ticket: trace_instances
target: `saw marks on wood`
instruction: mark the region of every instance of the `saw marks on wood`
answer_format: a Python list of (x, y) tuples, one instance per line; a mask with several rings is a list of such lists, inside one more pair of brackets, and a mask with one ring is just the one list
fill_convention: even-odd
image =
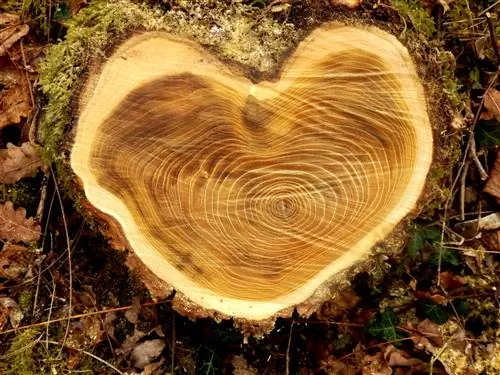
[(284, 65), (280, 77), (274, 82), (251, 83), (237, 68), (225, 65), (193, 43), (161, 34), (146, 34), (134, 37), (119, 48), (91, 83), (84, 99), (71, 161), (76, 174), (82, 179), (88, 199), (95, 206), (119, 221), (133, 250), (154, 273), (201, 306), (244, 318), (261, 319), (307, 299), (323, 282), (361, 257), (413, 208), (423, 186), (432, 156), (432, 137), (421, 86), (406, 49), (393, 37), (379, 30), (326, 25), (308, 36)]

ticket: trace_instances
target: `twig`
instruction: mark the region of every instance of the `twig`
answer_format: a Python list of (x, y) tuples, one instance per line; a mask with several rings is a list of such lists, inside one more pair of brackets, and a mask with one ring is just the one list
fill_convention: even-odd
[(460, 220), (463, 221), (465, 220), (465, 207), (464, 209), (465, 203), (465, 188), (467, 173), (469, 168), (470, 162), (468, 159), (464, 165), (463, 172), (461, 176), (460, 195)]
[(47, 195), (48, 187), (48, 183), (50, 176), (50, 170), (47, 170), (43, 178), (42, 186), (41, 190), (40, 199), (35, 218), (35, 220), (40, 221), (42, 221), (44, 212)]
[[(47, 321), (50, 321), (52, 311), (55, 297), (56, 290), (56, 286), (54, 278), (52, 274), (53, 273), (49, 271), (51, 276), (53, 290), (51, 296), (51, 300), (49, 308), (49, 312), (48, 314)], [(50, 324), (47, 324), (46, 327), (46, 347), (48, 350), (48, 348), (49, 328)]]
[(35, 144), (39, 144), (37, 134), (37, 123), (40, 110), (40, 108), (38, 104), (36, 104), (35, 111), (32, 116), (29, 122), (29, 131), (28, 136), (30, 143)]
[(54, 172), (51, 166), (50, 167), (51, 174), (54, 181), (55, 190), (57, 195), (61, 210), (65, 233), (66, 242), (68, 254), (67, 259), (68, 259), (69, 277), (69, 291), (68, 316), (66, 328), (64, 337), (61, 349), (58, 354), (58, 358), (62, 354), (62, 350), (65, 343), (69, 334), (70, 324), (70, 319), (72, 312), (73, 286), (72, 264), (71, 251), (72, 251), (71, 247), (66, 219), (62, 200), (61, 196), (55, 176)]
[(471, 132), (470, 136), (470, 140), (471, 146), (469, 150), (472, 161), (473, 160), (477, 167), (480, 175), (481, 180), (484, 181), (488, 179), (488, 174), (482, 165), (482, 164), (479, 159), (476, 152), (476, 146), (474, 134)]
[(60, 346), (61, 350), (65, 348), (79, 352), (87, 355), (102, 363), (112, 369), (117, 373), (121, 375), (126, 375), (117, 368), (110, 363), (99, 357), (85, 350), (59, 343), (55, 341), (45, 341), (48, 343), (54, 345)]
[(487, 21), (490, 37), (493, 49), (497, 60), (497, 64), (499, 64), (500, 66), (500, 53), (497, 40), (496, 37), (495, 27), (492, 20), (490, 12), (486, 12), (485, 16)]
[(478, 14), (478, 16), (481, 16), (487, 12), (488, 12), (492, 9), (496, 7), (496, 5), (500, 4), (500, 0), (497, 0), (496, 2), (488, 7)]
[[(438, 360), (442, 363), (443, 363), (440, 359), (441, 354), (444, 352), (448, 345), (448, 343), (445, 343), (441, 349), (436, 353), (432, 353), (432, 358), (431, 356), (430, 363), (429, 374), (432, 375), (433, 375), (433, 370), (435, 361)], [(446, 370), (446, 367), (445, 368)]]
[(28, 67), (27, 62), (24, 51), (23, 43), (23, 39), (21, 39), (20, 42), (20, 48), (23, 61), (23, 70), (24, 70), (29, 89), (30, 97), (33, 109), (36, 105), (33, 93), (33, 88), (30, 81), (27, 68)]
[[(56, 263), (54, 261), (53, 263), (44, 269), (41, 269), (42, 262), (39, 266), (37, 278), (37, 284), (35, 292), (34, 300), (33, 305), (33, 315), (35, 315), (37, 306), (41, 276), (44, 272), (52, 266), (52, 265)], [(47, 237), (48, 227), (49, 222), (47, 219), (45, 227), (43, 238), (41, 246), (42, 252), (45, 246), (45, 241)], [(55, 192), (53, 193), (49, 208), (49, 213), (48, 215), (49, 217), (52, 210), (53, 204), (55, 197)], [(52, 242), (52, 238), (51, 236), (51, 240)]]
[(292, 336), (293, 329), (295, 321), (292, 321), (290, 328), (290, 330), (287, 347), (286, 354), (286, 375), (289, 375), (290, 355), (290, 351)]

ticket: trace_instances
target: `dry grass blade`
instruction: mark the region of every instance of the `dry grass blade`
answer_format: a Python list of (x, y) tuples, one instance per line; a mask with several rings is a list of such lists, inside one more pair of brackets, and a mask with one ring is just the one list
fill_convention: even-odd
[(29, 242), (36, 241), (40, 238), (41, 232), (41, 226), (31, 218), (26, 218), (26, 210), (22, 208), (15, 209), (12, 202), (7, 202), (0, 205), (0, 239), (15, 242)]
[(112, 369), (117, 373), (121, 375), (125, 375), (125, 373), (124, 373), (114, 366), (108, 362), (97, 356), (85, 350), (74, 347), (72, 347), (58, 343), (58, 342), (48, 340), (46, 343), (59, 346), (63, 349), (64, 348), (68, 348), (84, 354), (91, 357), (96, 360), (100, 362), (106, 366)]

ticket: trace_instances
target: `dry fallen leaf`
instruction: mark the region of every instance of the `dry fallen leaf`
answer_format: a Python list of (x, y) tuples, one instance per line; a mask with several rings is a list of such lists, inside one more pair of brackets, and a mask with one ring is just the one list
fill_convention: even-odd
[(500, 230), (498, 230), (494, 232), (483, 233), (481, 240), (483, 244), (488, 251), (496, 252), (500, 252)]
[(389, 344), (384, 352), (384, 358), (387, 362), (390, 367), (397, 367), (401, 366), (406, 367), (411, 367), (421, 365), (422, 361), (418, 359), (414, 358), (410, 358), (409, 354), (397, 348), (390, 344)]
[(498, 121), (500, 121), (500, 91), (493, 88), (489, 88), (484, 94), (484, 107), (486, 110), (486, 112), (481, 113), (480, 118), (486, 120), (490, 120), (494, 118)]
[(139, 316), (141, 309), (140, 299), (138, 297), (133, 297), (133, 303), (132, 301), (133, 307), (125, 312), (125, 317), (129, 322), (133, 324), (137, 324)]
[(461, 234), (467, 236), (468, 232), (471, 236), (475, 236), (478, 231), (489, 231), (493, 230), (500, 229), (500, 212), (496, 212), (479, 218), (476, 218), (462, 222), (455, 225), (456, 228), (460, 230)]
[(121, 346), (121, 347), (116, 349), (115, 352), (118, 355), (126, 354), (130, 352), (141, 338), (142, 338), (147, 334), (137, 329), (135, 329), (132, 335), (127, 335)]
[(29, 260), (26, 255), (28, 250), (24, 246), (7, 243), (0, 252), (0, 278), (4, 278), (14, 280), (18, 279), (28, 271), (29, 264)]
[(158, 358), (166, 345), (165, 341), (161, 339), (155, 339), (143, 342), (137, 345), (133, 350), (131, 354), (131, 359), (134, 367), (139, 369), (143, 369), (147, 365), (153, 362), (157, 358)]
[(20, 323), (24, 316), (21, 310), (17, 304), (12, 298), (3, 296), (1, 297), (0, 298), (0, 308), (5, 311), (6, 310), (10, 311), (9, 312), (9, 320), (13, 328), (18, 328), (20, 324)]
[(426, 319), (418, 324), (417, 329), (419, 333), (424, 336), (432, 342), (435, 346), (442, 347), (444, 344), (444, 340), (439, 327), (437, 324), (428, 319)]
[(26, 219), (26, 210), (23, 208), (14, 209), (14, 206), (12, 202), (7, 202), (0, 205), (0, 239), (15, 242), (29, 242), (36, 241), (40, 238), (41, 232), (41, 226), (32, 218)]
[(247, 360), (242, 356), (244, 355), (238, 355), (233, 357), (231, 363), (234, 368), (233, 374), (236, 375), (254, 375), (258, 374), (258, 371), (247, 363)]
[(373, 355), (366, 354), (363, 359), (363, 366), (361, 371), (362, 375), (392, 375), (392, 370), (388, 364), (384, 359), (382, 352), (378, 352)]
[(496, 160), (492, 169), (488, 180), (484, 189), (484, 193), (485, 192), (495, 197), (500, 204), (500, 151), (496, 155)]
[(20, 24), (20, 20), (19, 17), (11, 14), (2, 14), (0, 18), (0, 26), (2, 27), (0, 30), (0, 57), (6, 54), (12, 46), (29, 32), (29, 26), (24, 24)]
[(448, 291), (451, 291), (457, 289), (461, 287), (465, 284), (467, 284), (467, 280), (464, 278), (452, 272), (446, 271), (445, 272), (441, 272), (439, 276), (440, 282), (444, 289)]
[(28, 118), (32, 109), (32, 103), (30, 93), (30, 88), (26, 79), (26, 76), (20, 73), (14, 74), (16, 81), (11, 83), (8, 76), (13, 74), (8, 72), (5, 77), (1, 77), (0, 81), (5, 87), (0, 93), (0, 129), (9, 125), (22, 123), (21, 122), (23, 118)]
[(351, 310), (358, 304), (361, 299), (354, 290), (350, 289), (345, 289), (337, 293), (335, 298), (331, 300), (326, 302), (322, 307), (321, 312), (321, 316), (329, 318), (337, 318), (341, 316), (347, 312)]
[(0, 331), (3, 331), (9, 319), (9, 316), (10, 312), (8, 308), (1, 306), (0, 307)]
[(11, 184), (16, 182), (25, 177), (33, 177), (43, 165), (42, 161), (35, 148), (32, 144), (25, 142), (19, 147), (9, 144), (7, 145), (7, 149), (0, 149), (0, 183)]

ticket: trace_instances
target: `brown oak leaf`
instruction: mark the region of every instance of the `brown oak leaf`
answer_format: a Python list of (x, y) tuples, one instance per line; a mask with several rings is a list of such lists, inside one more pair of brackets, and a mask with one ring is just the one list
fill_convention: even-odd
[(441, 334), (439, 326), (435, 323), (429, 320), (430, 319), (426, 319), (418, 324), (417, 329), (419, 334), (429, 339), (432, 343), (438, 347), (442, 347), (444, 344), (444, 339), (442, 334)]
[(6, 243), (3, 248), (0, 252), (0, 277), (3, 278), (15, 280), (20, 278), (20, 277), (28, 272), (29, 265), (30, 261), (27, 256), (28, 252), (27, 248), (23, 246), (10, 243)]
[(0, 83), (4, 84), (6, 88), (0, 92), (0, 129), (8, 125), (21, 123), (23, 118), (28, 118), (32, 108), (32, 103), (30, 93), (30, 88), (25, 76), (19, 73), (15, 74), (9, 74), (11, 75), (15, 75), (16, 82), (8, 82), (10, 81), (9, 77), (0, 77)]
[(12, 45), (18, 41), (23, 37), (29, 32), (29, 26), (24, 24), (20, 24), (19, 17), (12, 15), (8, 14), (4, 14), (0, 19), (0, 26), (3, 26), (0, 30), (0, 56), (7, 54)]
[(495, 197), (500, 204), (500, 150), (497, 154), (495, 163), (492, 170), (491, 170), (489, 178), (483, 191)]
[(480, 118), (486, 120), (490, 120), (494, 118), (498, 121), (500, 121), (500, 91), (493, 88), (489, 88), (484, 94), (484, 107), (486, 110), (486, 112), (481, 113)]
[(7, 149), (0, 149), (0, 183), (11, 184), (16, 182), (25, 177), (33, 177), (43, 165), (40, 157), (38, 154), (36, 149), (32, 144), (25, 142), (20, 147), (10, 144), (7, 145)]
[(465, 284), (467, 284), (467, 280), (466, 279), (455, 274), (453, 272), (445, 271), (446, 272), (441, 272), (439, 275), (441, 285), (442, 285), (445, 290), (450, 291), (457, 289), (461, 287)]
[(22, 311), (16, 302), (12, 298), (4, 296), (0, 296), (0, 308), (2, 311), (2, 316), (5, 312), (9, 312), (8, 313), (9, 320), (13, 328), (18, 328), (22, 319), (23, 319), (24, 315)]
[(32, 218), (26, 218), (26, 210), (22, 208), (15, 209), (12, 202), (7, 202), (0, 205), (0, 239), (15, 242), (29, 242), (36, 241), (40, 238), (41, 232), (41, 226)]

